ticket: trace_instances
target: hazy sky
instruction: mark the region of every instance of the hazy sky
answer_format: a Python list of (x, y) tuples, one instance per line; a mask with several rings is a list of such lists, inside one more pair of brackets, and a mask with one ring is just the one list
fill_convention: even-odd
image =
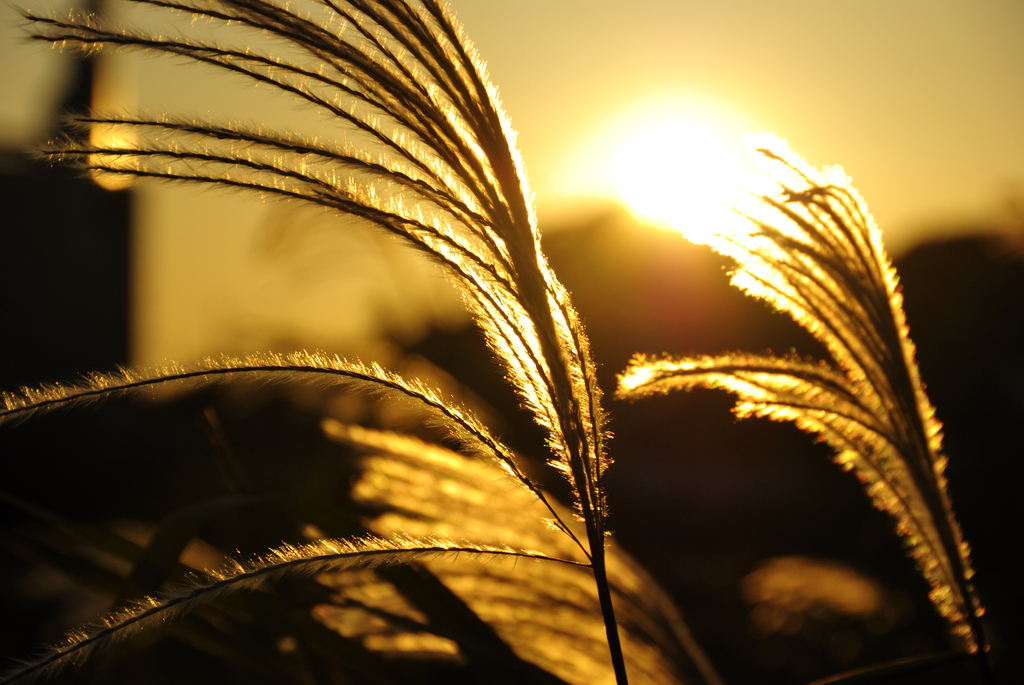
[[(1012, 196), (1024, 203), (1024, 3), (1020, 0), (717, 0), (713, 3), (658, 0), (452, 0), (452, 7), (486, 62), (515, 128), (537, 199), (542, 228), (580, 213), (578, 197), (616, 193), (611, 177), (632, 163), (621, 161), (623, 143), (656, 122), (697, 127), (738, 150), (743, 132), (775, 131), (813, 165), (842, 164), (868, 202), (892, 252), (900, 252), (927, 229), (949, 229), (998, 218)], [(235, 195), (143, 185), (138, 194), (135, 246), (135, 360), (185, 359), (226, 349), (266, 349), (299, 332), (320, 314), (332, 314), (336, 329), (323, 334), (326, 344), (369, 316), (409, 297), (398, 293), (367, 295), (362, 282), (329, 287), (309, 281), (327, 254), (349, 254), (353, 246), (326, 250), (312, 242), (292, 261), (266, 257), (260, 246), (277, 224), (295, 224), (293, 214)], [(13, 145), (37, 135), (59, 89), (62, 58), (41, 47), (22, 43), (14, 10), (5, 7), (0, 29), (0, 145)], [(252, 87), (204, 87), (195, 70), (176, 71), (166, 59), (144, 66), (127, 61), (108, 63), (132, 84), (129, 98), (158, 111), (168, 107), (202, 116), (228, 105), (240, 107), (250, 121), (270, 125), (282, 111), (251, 100)], [(688, 161), (653, 137), (639, 143), (653, 153), (642, 165), (683, 167)], [(371, 238), (355, 237), (364, 252), (383, 250)], [(29, 0), (34, 10), (48, 5)]]
[[(904, 245), (913, 230), (933, 224), (953, 225), (997, 214), (1009, 196), (1024, 196), (1024, 2), (977, 0), (719, 0), (710, 3), (651, 0), (608, 0), (455, 0), (450, 4), (484, 57), (516, 130), (543, 218), (568, 207), (565, 197), (608, 192), (598, 186), (623, 135), (625, 117), (634, 128), (668, 102), (677, 116), (699, 119), (737, 147), (743, 131), (774, 131), (814, 165), (841, 164), (854, 179), (895, 248)], [(20, 46), (13, 10), (7, 10), (0, 45), (3, 63), (19, 67), (0, 71), (0, 89), (9, 94), (0, 107), (0, 140), (11, 140), (37, 117), (31, 103), (46, 97), (57, 74), (44, 51)]]
[(606, 124), (650, 99), (669, 98), (693, 102), (704, 118), (716, 118), (736, 143), (743, 130), (776, 132), (813, 165), (838, 164), (847, 169), (894, 246), (903, 243), (908, 231), (934, 223), (952, 224), (999, 211), (1008, 194), (1024, 195), (1024, 2), (925, 0), (719, 0), (715, 2), (572, 0), (455, 0), (450, 3), (486, 61), (515, 127), (542, 212), (572, 180), (565, 175), (582, 151), (614, 148), (615, 140), (599, 138)]

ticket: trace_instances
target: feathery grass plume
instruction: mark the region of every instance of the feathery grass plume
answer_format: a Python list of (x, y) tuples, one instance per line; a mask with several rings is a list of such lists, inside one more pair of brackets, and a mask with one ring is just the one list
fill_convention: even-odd
[[(536, 496), (517, 482), (501, 478), (495, 463), (474, 459), (406, 436), (327, 421), (322, 425), (329, 438), (364, 449), (361, 473), (353, 488), (352, 498), (382, 513), (367, 524), (374, 534), (387, 537), (400, 531), (415, 535), (434, 533), (501, 548), (511, 541), (549, 557), (572, 561), (578, 565), (525, 563), (484, 565), (463, 559), (428, 561), (423, 564), (459, 597), (519, 655), (569, 683), (614, 683), (604, 636), (601, 609), (584, 550), (545, 522), (545, 508)], [(675, 611), (672, 602), (626, 553), (611, 542), (608, 547), (608, 571), (631, 681), (636, 683), (721, 682)], [(343, 599), (371, 596), (374, 602), (389, 606), (402, 604), (394, 589), (372, 572), (329, 574), (320, 581), (338, 589)], [(364, 602), (342, 605), (320, 608), (329, 625), (344, 625), (350, 631), (368, 630), (367, 639), (375, 639), (384, 624), (361, 626), (349, 616), (367, 611)], [(361, 589), (367, 583), (375, 592)]]
[(67, 136), (45, 151), (49, 156), (101, 174), (253, 189), (269, 197), (294, 199), (357, 217), (409, 243), (441, 265), (459, 290), (529, 411), (546, 431), (552, 460), (573, 486), (579, 516), (585, 521), (589, 549), (617, 679), (626, 682), (604, 561), (605, 503), (600, 478), (607, 465), (604, 419), (588, 343), (567, 295), (542, 255), (530, 194), (512, 130), (479, 58), (446, 7), (435, 0), (305, 0), (289, 5), (272, 0), (131, 0), (176, 27), (163, 34), (95, 16), (47, 17), (28, 15), (37, 39), (88, 52), (102, 48), (129, 49), (184, 58), (246, 77), (327, 116), (334, 125), (366, 143), (361, 147), (226, 122), (190, 120), (175, 112), (158, 116), (93, 113), (72, 119), (73, 124), (124, 130), (116, 144), (87, 142), (83, 136)]
[(712, 357), (658, 358), (635, 357), (619, 379), (618, 396), (632, 399), (657, 393), (701, 387), (723, 388), (737, 396), (735, 411), (739, 417), (759, 416), (788, 421), (823, 438), (835, 451), (834, 462), (857, 475), (876, 507), (892, 515), (908, 552), (931, 587), (930, 598), (947, 623), (958, 648), (973, 654), (986, 646), (979, 619), (983, 612), (972, 586), (968, 548), (952, 509), (944, 475), (946, 459), (941, 453), (941, 426), (921, 384), (895, 273), (883, 248), (880, 234), (863, 201), (839, 167), (817, 173), (772, 135), (748, 140), (774, 189), (753, 196), (738, 208), (739, 218), (733, 226), (712, 232), (687, 232), (687, 237), (737, 261), (731, 284), (789, 314), (828, 349), (837, 367), (797, 358), (738, 353)]
[(190, 365), (170, 364), (142, 370), (122, 369), (116, 374), (94, 373), (86, 376), (80, 384), (64, 384), (22, 389), (20, 393), (0, 393), (0, 427), (21, 421), (35, 415), (100, 402), (116, 396), (188, 389), (220, 383), (300, 383), (376, 393), (393, 401), (406, 400), (415, 403), (424, 423), (438, 425), (464, 450), (496, 459), (508, 474), (542, 497), (534, 484), (522, 473), (511, 450), (501, 444), (471, 412), (417, 380), (409, 379), (383, 369), (380, 365), (349, 361), (323, 353), (302, 351), (284, 354), (276, 353), (253, 354), (242, 357), (207, 358), (203, 362)]
[[(118, 147), (99, 147), (68, 137), (48, 149), (51, 156), (97, 172), (250, 188), (353, 214), (407, 241), (443, 265), (463, 295), (537, 421), (547, 429), (555, 461), (579, 492), (581, 513), (601, 522), (604, 509), (596, 481), (606, 465), (602, 414), (587, 343), (569, 299), (542, 256), (529, 191), (510, 128), (481, 62), (446, 10), (432, 0), (421, 3), (385, 2), (309, 3), (318, 12), (302, 18), (288, 8), (256, 0), (228, 0), (210, 3), (138, 1), (166, 12), (186, 12), (213, 25), (223, 45), (241, 42), (247, 49), (237, 50), (197, 37), (159, 37), (127, 26), (109, 26), (100, 18), (65, 19), (34, 17), (37, 38), (90, 51), (98, 47), (131, 48), (185, 57), (246, 76), (331, 113), (343, 125), (371, 140), (364, 150), (289, 134), (269, 134), (232, 124), (190, 121), (174, 117), (81, 116), (73, 123), (123, 127), (134, 133)], [(260, 40), (255, 28), (275, 40)]]
[(80, 663), (92, 653), (137, 636), (142, 632), (173, 620), (198, 605), (241, 590), (255, 590), (263, 583), (284, 578), (309, 577), (333, 570), (353, 568), (368, 568), (390, 564), (405, 564), (435, 556), (450, 556), (464, 554), (541, 559), (547, 558), (535, 552), (518, 551), (511, 548), (458, 543), (439, 537), (419, 538), (392, 534), (388, 539), (368, 538), (351, 541), (339, 540), (322, 540), (302, 545), (286, 545), (248, 562), (237, 561), (221, 570), (193, 576), (190, 585), (160, 597), (147, 597), (105, 618), (95, 626), (69, 635), (64, 642), (41, 659), (6, 673), (1, 681), (6, 684), (27, 683), (54, 676), (68, 665)]

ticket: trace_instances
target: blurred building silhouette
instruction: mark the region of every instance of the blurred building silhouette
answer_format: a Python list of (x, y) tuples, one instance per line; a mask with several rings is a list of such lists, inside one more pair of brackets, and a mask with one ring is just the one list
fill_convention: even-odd
[[(0, 271), (3, 275), (3, 303), (0, 309), (0, 389), (12, 390), (21, 385), (73, 379), (86, 370), (105, 369), (128, 362), (131, 234), (131, 196), (129, 192), (108, 192), (68, 167), (52, 165), (21, 150), (0, 150), (0, 206), (3, 247), (0, 251)], [(89, 110), (93, 80), (91, 62), (75, 62), (75, 75), (59, 110), (83, 112)], [(55, 120), (50, 133), (56, 133)]]

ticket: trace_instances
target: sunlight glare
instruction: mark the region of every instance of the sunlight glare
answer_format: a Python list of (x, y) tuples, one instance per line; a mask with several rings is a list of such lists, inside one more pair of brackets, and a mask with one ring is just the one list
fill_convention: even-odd
[(731, 209), (745, 188), (749, 188), (759, 176), (743, 148), (743, 133), (760, 127), (725, 104), (685, 94), (661, 94), (637, 102), (587, 135), (564, 169), (562, 191), (565, 197), (609, 199), (623, 205), (640, 221), (676, 229), (693, 236), (708, 235), (734, 222), (735, 214)]
[(731, 146), (715, 132), (700, 124), (682, 119), (671, 119), (651, 124), (626, 137), (612, 161), (611, 175), (616, 189), (624, 202), (638, 218), (682, 230), (705, 229), (731, 219), (730, 208), (740, 187), (744, 185), (744, 172), (738, 160), (738, 145)]

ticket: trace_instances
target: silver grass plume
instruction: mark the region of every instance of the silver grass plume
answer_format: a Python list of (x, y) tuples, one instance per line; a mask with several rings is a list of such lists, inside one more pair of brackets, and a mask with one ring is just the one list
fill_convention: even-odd
[[(401, 531), (414, 535), (433, 533), (498, 547), (514, 544), (553, 558), (577, 562), (573, 565), (520, 560), (514, 564), (482, 564), (471, 558), (427, 560), (424, 565), (441, 580), (522, 657), (569, 683), (614, 683), (603, 631), (600, 605), (583, 550), (545, 521), (544, 504), (516, 482), (501, 478), (496, 462), (471, 458), (406, 436), (325, 420), (322, 426), (327, 437), (363, 450), (362, 471), (353, 488), (352, 498), (382, 513), (367, 525), (374, 534), (386, 537)], [(608, 547), (608, 577), (616, 605), (625, 659), (632, 683), (722, 683), (676, 612), (673, 603), (624, 551), (610, 540)], [(351, 620), (367, 611), (365, 604), (394, 607), (399, 598), (376, 573), (371, 570), (324, 575), (320, 581), (339, 592), (338, 603), (319, 608), (327, 622), (372, 639), (388, 626)]]
[[(255, 189), (267, 195), (298, 199), (359, 217), (409, 243), (442, 265), (462, 294), (536, 420), (547, 429), (555, 465), (566, 474), (578, 494), (581, 514), (603, 522), (604, 504), (596, 481), (606, 466), (604, 424), (588, 343), (566, 293), (541, 254), (530, 193), (511, 129), (479, 59), (448, 12), (436, 2), (316, 2), (317, 18), (296, 16), (289, 8), (256, 0), (193, 2), (136, 0), (169, 13), (185, 12), (213, 24), (224, 44), (248, 44), (242, 51), (190, 37), (159, 37), (125, 26), (109, 26), (97, 17), (63, 19), (35, 17), (36, 38), (87, 51), (105, 47), (136, 49), (185, 57), (246, 76), (331, 113), (345, 127), (366, 135), (373, 143), (362, 149), (287, 134), (267, 133), (232, 124), (184, 120), (168, 114), (157, 117), (92, 114), (73, 118), (71, 123), (122, 127), (133, 134), (120, 137), (118, 146), (102, 147), (68, 137), (49, 148), (48, 155), (96, 172)], [(256, 28), (287, 47), (287, 59), (265, 49)]]
[[(156, 628), (191, 610), (198, 604), (212, 601), (229, 593), (255, 589), (264, 583), (288, 577), (312, 577), (327, 572), (353, 568), (372, 568), (390, 564), (406, 564), (434, 557), (467, 554), (498, 557), (548, 558), (538, 553), (507, 548), (456, 542), (438, 537), (417, 538), (392, 534), (387, 539), (370, 537), (356, 540), (323, 540), (301, 545), (286, 545), (249, 561), (234, 561), (223, 569), (189, 577), (190, 583), (164, 595), (145, 597), (107, 617), (93, 627), (83, 629), (67, 636), (62, 644), (53, 648), (43, 657), (3, 675), (3, 683), (28, 683), (54, 677), (64, 668), (81, 662), (92, 653), (131, 639), (144, 631)], [(555, 559), (549, 560), (565, 563), (576, 563)]]
[[(538, 524), (558, 531), (557, 537), (576, 545), (575, 559), (564, 562), (588, 566), (585, 549), (565, 522), (564, 512), (557, 512), (538, 488), (522, 474), (511, 451), (499, 442), (471, 413), (422, 384), (382, 370), (379, 366), (346, 361), (320, 353), (262, 354), (239, 358), (208, 359), (194, 366), (170, 365), (146, 371), (123, 370), (117, 374), (93, 374), (79, 385), (63, 385), (24, 390), (19, 394), (3, 394), (0, 426), (41, 414), (78, 407), (120, 395), (156, 394), (160, 389), (190, 390), (219, 383), (306, 383), (374, 394), (392, 403), (404, 401), (418, 412), (421, 422), (437, 426), (466, 456), (467, 463), (493, 463), (488, 477), (523, 493), (523, 497), (538, 504)], [(391, 530), (385, 537), (354, 540), (320, 540), (312, 544), (281, 547), (249, 563), (233, 562), (228, 571), (194, 575), (190, 586), (159, 597), (146, 597), (104, 618), (100, 624), (73, 633), (43, 657), (3, 675), (3, 683), (29, 682), (54, 676), (67, 665), (80, 663), (94, 652), (109, 649), (192, 610), (197, 604), (213, 602), (229, 593), (252, 589), (267, 580), (314, 576), (327, 570), (372, 568), (381, 564), (421, 563), (430, 555), (465, 552), (481, 555), (515, 556), (549, 559), (544, 553), (523, 550), (523, 540), (515, 546), (493, 545), (461, 536), (458, 543), (444, 534), (444, 526), (437, 526), (433, 532), (412, 538), (405, 531)], [(425, 453), (443, 448), (420, 444)]]
[[(607, 465), (605, 422), (587, 340), (566, 292), (542, 256), (529, 188), (511, 129), (481, 60), (446, 7), (435, 0), (312, 0), (287, 5), (271, 0), (129, 0), (130, 4), (144, 6), (176, 28), (165, 35), (95, 16), (45, 17), (28, 14), (37, 39), (87, 52), (103, 49), (129, 49), (184, 58), (251, 79), (332, 118), (332, 123), (368, 142), (362, 148), (220, 121), (198, 121), (173, 113), (156, 116), (91, 113), (71, 118), (71, 125), (119, 129), (118, 143), (93, 143), (71, 134), (44, 150), (48, 156), (96, 173), (253, 189), (267, 196), (298, 200), (360, 218), (415, 247), (442, 266), (459, 291), (534, 419), (545, 429), (553, 463), (573, 486), (578, 514), (584, 521), (617, 681), (626, 683), (604, 562), (606, 508), (600, 478)], [(191, 23), (174, 24), (183, 15)]]
[(618, 396), (631, 399), (671, 391), (707, 387), (724, 389), (737, 396), (736, 415), (794, 422), (800, 429), (818, 435), (834, 449), (834, 462), (857, 476), (876, 507), (892, 516), (909, 554), (930, 586), (930, 599), (948, 624), (951, 635), (962, 650), (973, 654), (986, 645), (979, 618), (984, 611), (973, 589), (969, 550), (953, 512), (944, 475), (947, 458), (941, 454), (941, 426), (922, 386), (895, 273), (867, 207), (840, 167), (818, 172), (794, 155), (784, 142), (768, 134), (748, 140), (771, 186), (738, 206), (739, 219), (727, 228), (687, 232), (687, 237), (735, 260), (731, 284), (787, 313), (827, 348), (837, 369), (822, 361), (741, 353), (680, 358), (636, 356), (619, 379)]
[(282, 353), (265, 353), (236, 357), (207, 358), (201, 364), (168, 364), (147, 370), (123, 369), (117, 374), (90, 373), (80, 384), (64, 384), (22, 389), (21, 393), (0, 393), (0, 427), (18, 422), (39, 414), (85, 406), (117, 396), (155, 394), (165, 391), (193, 390), (217, 384), (268, 383), (304, 384), (353, 392), (364, 391), (394, 402), (406, 401), (411, 404), (422, 424), (436, 426), (464, 453), (494, 460), (506, 476), (526, 487), (547, 508), (552, 525), (564, 531), (579, 546), (583, 546), (552, 506), (547, 497), (522, 471), (513, 452), (490, 433), (474, 414), (452, 399), (444, 397), (417, 379), (409, 379), (386, 370), (376, 363), (367, 364), (317, 352)]

